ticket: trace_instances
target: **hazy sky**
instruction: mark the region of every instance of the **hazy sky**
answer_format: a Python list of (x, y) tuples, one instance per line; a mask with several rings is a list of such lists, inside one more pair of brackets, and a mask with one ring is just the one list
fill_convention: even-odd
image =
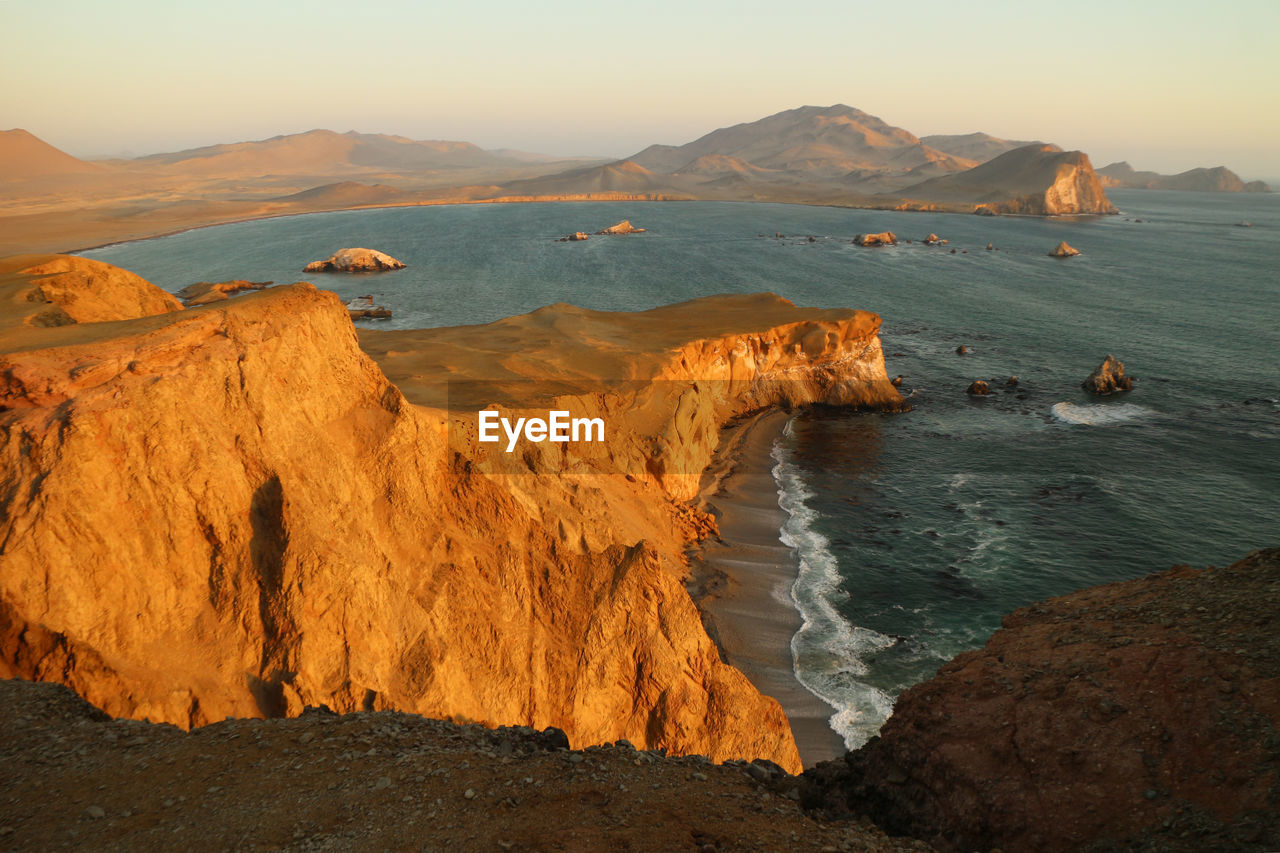
[(0, 129), (22, 127), (76, 155), (142, 154), (319, 128), (389, 133), (564, 154), (628, 155), (653, 142), (681, 144), (713, 129), (806, 104), (848, 103), (920, 135), (983, 130), (1003, 137), (1046, 140), (1088, 152), (1098, 166), (1120, 159), (1165, 172), (1223, 163), (1247, 177), (1280, 177), (1280, 0), (1029, 3), (916, 1), (900, 4), (813, 0), (797, 8), (776, 2), (667, 0), (627, 3), (503, 2), (218, 0), (0, 0), (0, 29), (7, 37), (0, 59)]

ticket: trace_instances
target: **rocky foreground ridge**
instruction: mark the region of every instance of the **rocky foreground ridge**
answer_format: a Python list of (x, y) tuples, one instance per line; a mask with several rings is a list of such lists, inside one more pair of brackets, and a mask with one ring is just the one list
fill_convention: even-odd
[(1143, 579), (1091, 588), (1026, 607), (1007, 616), (983, 649), (958, 655), (932, 679), (902, 693), (879, 737), (843, 760), (824, 763), (806, 773), (805, 802), (834, 814), (869, 814), (886, 830), (927, 840), (943, 850), (1274, 850), (1280, 848), (1280, 635), (1273, 624), (1280, 607), (1280, 548), (1255, 552), (1227, 568), (1196, 570), (1184, 565)]
[(59, 685), (0, 679), (0, 841), (2, 850), (170, 851), (175, 850), (450, 850), (877, 851), (929, 851), (923, 841), (890, 838), (866, 821), (824, 821), (805, 814), (798, 803), (798, 781), (767, 762), (712, 764), (701, 756), (670, 757), (622, 743), (569, 751), (561, 732), (462, 725), (389, 711), (334, 715), (312, 710), (297, 718), (230, 720), (185, 732), (171, 726), (112, 719)]
[[(297, 283), (186, 310), (135, 275), (86, 259), (44, 256), (0, 261), (0, 675), (64, 683), (111, 715), (194, 727), (231, 717), (294, 716), (309, 704), (341, 711), (396, 709), (445, 719), (561, 728), (575, 747), (626, 739), (638, 746), (726, 759), (764, 758), (797, 772), (800, 762), (784, 713), (721, 660), (682, 584), (685, 548), (710, 522), (687, 508), (725, 420), (762, 406), (816, 402), (895, 408), (902, 400), (885, 376), (875, 314), (800, 309), (775, 296), (723, 297), (631, 315), (556, 306), (484, 327), (366, 334), (367, 356), (337, 296)], [(572, 408), (598, 398), (600, 378), (644, 380), (607, 398), (611, 441), (578, 459), (561, 458), (549, 444), (499, 461), (513, 467), (482, 470), (474, 416), (496, 390), (505, 412), (518, 408), (530, 382), (549, 375), (587, 383), (540, 399)], [(121, 311), (71, 315), (104, 280), (127, 295)], [(444, 376), (509, 383), (475, 386), (476, 399), (451, 404)]]

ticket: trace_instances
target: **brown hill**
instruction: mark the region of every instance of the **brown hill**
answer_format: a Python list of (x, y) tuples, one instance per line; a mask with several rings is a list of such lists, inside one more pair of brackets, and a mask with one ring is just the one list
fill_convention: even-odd
[(1127, 162), (1122, 161), (1110, 164), (1097, 171), (1105, 186), (1124, 188), (1173, 190), (1207, 192), (1271, 192), (1270, 187), (1262, 181), (1245, 182), (1236, 174), (1224, 166), (1209, 168), (1197, 168), (1173, 175), (1164, 175), (1151, 171), (1137, 171)]
[(1197, 570), (1185, 565), (1135, 580), (1090, 588), (1035, 604), (1008, 615), (983, 648), (956, 656), (931, 679), (902, 693), (880, 736), (843, 761), (824, 764), (805, 775), (816, 784), (809, 796), (842, 810), (871, 815), (888, 830), (927, 839), (942, 850), (1016, 850), (1266, 851), (1280, 849), (1280, 637), (1273, 626), (1280, 603), (1280, 548), (1254, 552), (1227, 568)]
[(24, 129), (13, 129), (0, 132), (0, 181), (6, 182), (65, 175), (86, 174), (97, 174), (105, 171), (102, 166), (80, 160), (45, 142)]
[(303, 133), (277, 136), (264, 140), (217, 145), (139, 158), (136, 163), (163, 166), (188, 174), (249, 175), (283, 174), (326, 174), (345, 171), (415, 171), (501, 165), (507, 162), (469, 143), (445, 141), (417, 141), (397, 136), (314, 130)]
[(900, 195), (909, 199), (967, 204), (987, 212), (1044, 215), (1117, 212), (1108, 200), (1086, 154), (1078, 151), (1065, 152), (1053, 145), (1032, 145), (1010, 151), (966, 172), (932, 179), (902, 190)]
[(310, 204), (331, 205), (335, 207), (347, 206), (351, 207), (392, 203), (410, 198), (414, 195), (392, 187), (379, 184), (370, 185), (352, 181), (346, 181), (324, 185), (274, 199), (281, 202), (300, 202)]
[(983, 163), (1014, 149), (1032, 145), (1042, 145), (1047, 144), (1039, 141), (1025, 141), (1001, 139), (981, 132), (967, 134), (949, 135), (938, 134), (921, 137), (921, 142), (930, 147), (961, 159), (972, 161), (976, 164)]
[(940, 162), (956, 170), (973, 165), (931, 148), (907, 131), (890, 125), (877, 117), (845, 105), (838, 104), (828, 107), (806, 106), (778, 113), (756, 121), (719, 129), (682, 146), (653, 145), (633, 156), (631, 160), (655, 172), (673, 173), (707, 155), (728, 156), (764, 169), (802, 172), (811, 175), (839, 176), (856, 169), (870, 169), (904, 171), (931, 162)]

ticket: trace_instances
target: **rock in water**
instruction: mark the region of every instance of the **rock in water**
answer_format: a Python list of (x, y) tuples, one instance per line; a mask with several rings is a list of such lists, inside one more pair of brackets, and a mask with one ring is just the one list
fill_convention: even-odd
[(897, 245), (898, 239), (893, 232), (887, 231), (874, 234), (859, 234), (854, 238), (854, 242), (858, 245), (870, 247)]
[(969, 395), (977, 396), (988, 395), (990, 391), (989, 383), (982, 380), (976, 380), (966, 389)]
[(1096, 395), (1107, 395), (1122, 391), (1128, 391), (1132, 389), (1132, 380), (1125, 375), (1123, 362), (1108, 354), (1104, 360), (1090, 375), (1082, 384), (1083, 389)]
[(1072, 247), (1063, 240), (1048, 254), (1052, 257), (1064, 258), (1079, 255), (1080, 251)]
[(303, 272), (371, 272), (403, 269), (405, 264), (381, 252), (365, 248), (348, 248), (340, 250), (326, 260), (313, 262), (304, 267)]
[(637, 233), (644, 233), (646, 229), (640, 228), (635, 228), (628, 220), (624, 220), (608, 228), (595, 232), (597, 235), (621, 235)]
[(931, 232), (921, 241), (928, 245), (946, 245), (949, 241), (941, 238), (935, 233)]
[(589, 239), (589, 235), (584, 232), (574, 232), (574, 233), (558, 239), (558, 242), (565, 242), (584, 241)]

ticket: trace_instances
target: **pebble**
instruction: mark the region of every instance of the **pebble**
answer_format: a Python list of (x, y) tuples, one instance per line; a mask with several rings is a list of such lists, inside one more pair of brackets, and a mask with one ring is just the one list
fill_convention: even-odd
[(92, 805), (85, 809), (85, 815), (92, 819), (101, 819), (105, 817), (105, 810), (101, 807), (97, 805)]
[(692, 774), (692, 779), (699, 781), (705, 781), (709, 778), (706, 775), (700, 772), (696, 772)]
[(473, 789), (469, 788), (464, 792), (464, 798), (470, 800), (475, 799), (478, 793)]
[(390, 787), (391, 783), (391, 778), (383, 776), (378, 778), (375, 784), (375, 789), (380, 790)]

